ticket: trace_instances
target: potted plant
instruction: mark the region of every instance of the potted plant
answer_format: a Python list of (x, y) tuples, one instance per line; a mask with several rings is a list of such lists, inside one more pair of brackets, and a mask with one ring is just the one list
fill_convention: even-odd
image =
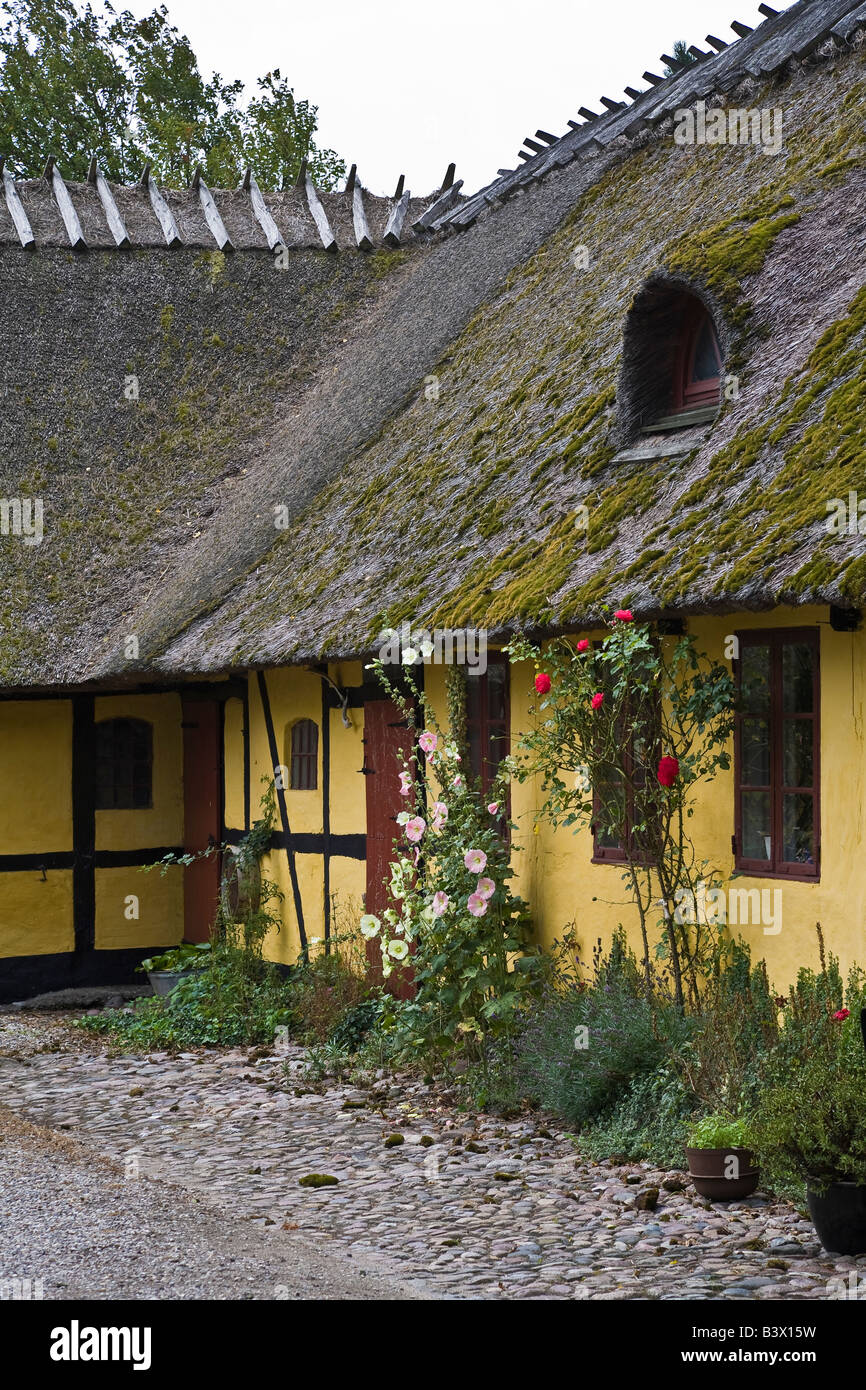
[(723, 1114), (710, 1114), (695, 1122), (689, 1131), (686, 1151), (690, 1175), (697, 1191), (703, 1196), (713, 1201), (741, 1199), (756, 1191), (761, 1171), (754, 1162), (752, 1150), (748, 1145), (749, 1135), (745, 1121)]
[(755, 1142), (775, 1182), (805, 1185), (809, 1210), (820, 1241), (829, 1252), (844, 1255), (866, 1254), (866, 1064), (860, 1044), (860, 1022), (844, 1007), (831, 1016), (838, 1030), (836, 1045), (825, 1045), (764, 1094), (755, 1117)]
[(182, 943), (178, 946), (160, 954), (143, 960), (135, 969), (140, 972), (146, 972), (156, 995), (168, 995), (180, 980), (205, 967), (209, 963), (210, 943), (205, 943)]

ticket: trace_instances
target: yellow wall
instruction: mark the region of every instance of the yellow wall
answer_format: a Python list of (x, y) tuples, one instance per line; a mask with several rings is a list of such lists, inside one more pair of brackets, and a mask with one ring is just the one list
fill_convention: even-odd
[[(292, 835), (323, 835), (323, 807), (322, 677), (317, 672), (300, 668), (280, 668), (266, 672), (268, 695), (280, 762), (290, 770), (292, 725), (301, 718), (313, 719), (319, 729), (317, 786), (315, 790), (285, 790), (286, 807)], [(363, 709), (348, 710), (349, 728), (345, 728), (340, 709), (329, 711), (331, 749), (330, 768), (330, 829), (332, 835), (365, 833), (365, 779), (358, 773), (363, 764)], [(263, 863), (263, 875), (277, 884), (284, 894), (281, 931), (271, 933), (265, 943), (265, 956), (288, 964), (295, 959), (301, 946), (298, 921), (286, 852), (268, 854)], [(307, 940), (325, 936), (324, 854), (299, 851), (294, 858)], [(265, 788), (262, 779), (274, 775), (256, 674), (249, 678), (251, 815), (254, 821), (260, 813), (259, 804)], [(225, 778), (227, 806), (230, 798), (237, 819), (226, 823), (242, 826), (243, 786), (243, 743), (241, 714), (227, 711), (225, 730)], [(330, 867), (330, 899), (337, 898), (336, 912), (331, 901), (331, 932), (346, 902), (358, 906), (365, 887), (365, 862), (332, 852)], [(341, 688), (363, 684), (363, 670), (360, 662), (329, 666), (329, 677)]]
[(0, 873), (0, 958), (68, 952), (74, 947), (74, 930), (72, 900), (72, 870), (48, 870), (45, 881), (37, 871)]
[(0, 702), (0, 854), (12, 855), (72, 850), (72, 701), (58, 700)]
[(176, 866), (167, 870), (164, 876), (157, 870), (143, 871), (136, 867), (100, 868), (96, 870), (96, 931), (95, 944), (97, 949), (118, 949), (165, 946), (180, 943), (183, 931), (183, 868)]

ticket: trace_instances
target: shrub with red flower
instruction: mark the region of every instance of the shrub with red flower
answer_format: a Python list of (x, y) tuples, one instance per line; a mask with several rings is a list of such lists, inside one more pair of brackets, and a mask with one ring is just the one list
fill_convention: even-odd
[(576, 650), (580, 653), (587, 651), (589, 648), (590, 644), (588, 639), (580, 639), (577, 644)]
[(614, 618), (619, 621), (628, 623), (633, 621), (633, 615), (630, 609), (620, 609), (615, 611)]
[(551, 688), (551, 679), (549, 675), (545, 673), (539, 673), (535, 678), (534, 684), (537, 693), (541, 695), (547, 694)]
[(657, 773), (658, 780), (661, 785), (668, 788), (672, 787), (679, 773), (679, 762), (677, 758), (670, 756), (663, 756), (659, 761)]
[(834, 1013), (833, 1016), (834, 1021), (845, 1021), (850, 1015), (850, 1010), (844, 1007)]
[(591, 699), (591, 705), (594, 710), (598, 710), (604, 701), (604, 694), (601, 692), (596, 692)]

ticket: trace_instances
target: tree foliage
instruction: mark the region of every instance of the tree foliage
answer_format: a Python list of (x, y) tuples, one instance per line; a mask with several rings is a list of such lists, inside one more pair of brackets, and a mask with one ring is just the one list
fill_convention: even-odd
[(268, 191), (292, 185), (305, 158), (319, 187), (333, 188), (345, 171), (345, 162), (333, 151), (316, 147), (317, 106), (297, 98), (278, 68), (257, 80), (258, 93), (245, 104), (242, 81), (224, 81), (218, 72), (205, 79), (189, 40), (172, 25), (164, 5), (139, 20), (129, 10), (115, 11), (107, 1), (78, 10), (71, 0), (4, 0), (0, 10), (0, 150), (18, 178), (39, 177), (49, 154), (55, 154), (67, 178), (83, 180), (94, 153), (109, 181), (133, 183), (149, 159), (159, 180), (168, 186), (187, 186), (198, 163), (207, 182), (217, 187), (233, 186), (245, 166), (251, 165), (261, 186)]

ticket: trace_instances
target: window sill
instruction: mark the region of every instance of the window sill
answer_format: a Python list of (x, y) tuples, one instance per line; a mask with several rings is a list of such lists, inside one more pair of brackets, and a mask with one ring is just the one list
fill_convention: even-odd
[(719, 415), (720, 407), (714, 403), (681, 411), (668, 415), (641, 427), (641, 434), (661, 433), (674, 430), (685, 429), (695, 425), (713, 423)]
[(807, 884), (816, 884), (820, 882), (820, 872), (814, 874), (792, 873), (737, 865), (735, 870), (737, 877), (753, 879), (768, 879)]

